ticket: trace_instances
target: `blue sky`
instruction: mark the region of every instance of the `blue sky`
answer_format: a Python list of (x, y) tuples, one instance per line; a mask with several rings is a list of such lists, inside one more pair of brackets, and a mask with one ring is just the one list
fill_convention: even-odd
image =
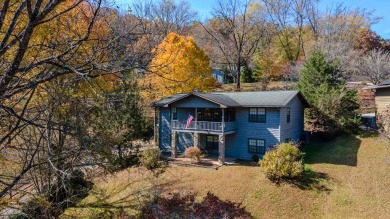
[[(374, 11), (374, 16), (382, 17), (382, 20), (378, 23), (372, 26), (372, 29), (383, 38), (390, 39), (390, 0), (337, 0), (322, 0), (320, 3), (320, 8), (323, 9), (333, 6), (338, 2), (342, 2), (346, 6), (352, 8), (356, 8), (358, 7), (362, 9), (364, 8), (368, 11)], [(217, 0), (187, 0), (190, 2), (193, 9), (198, 12), (200, 18), (210, 17), (210, 12), (215, 4)], [(125, 7), (133, 2), (133, 0), (115, 0), (117, 5), (121, 7)]]

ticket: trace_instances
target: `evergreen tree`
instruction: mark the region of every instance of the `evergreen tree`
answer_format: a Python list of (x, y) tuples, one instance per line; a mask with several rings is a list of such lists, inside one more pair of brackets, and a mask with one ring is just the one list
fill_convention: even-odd
[(256, 81), (253, 77), (253, 71), (246, 65), (244, 66), (243, 66), (241, 74), (241, 82), (246, 83), (251, 83)]
[(136, 80), (132, 74), (127, 74), (117, 87), (115, 91), (107, 94), (103, 103), (97, 108), (95, 120), (92, 125), (94, 126), (97, 140), (102, 145), (100, 153), (117, 168), (117, 166), (122, 167), (126, 165), (126, 160), (132, 148), (134, 149), (132, 141), (141, 139), (145, 140), (150, 137), (150, 130), (148, 130), (148, 124), (144, 115), (143, 104), (142, 100)]
[(297, 85), (298, 88), (313, 107), (306, 111), (306, 116), (313, 128), (329, 132), (346, 131), (354, 131), (359, 123), (358, 116), (359, 103), (358, 102), (356, 90), (348, 90), (346, 87), (346, 82), (343, 76), (343, 72), (340, 70), (338, 61), (328, 61), (325, 56), (320, 50), (316, 50), (307, 59), (300, 73), (300, 78)]

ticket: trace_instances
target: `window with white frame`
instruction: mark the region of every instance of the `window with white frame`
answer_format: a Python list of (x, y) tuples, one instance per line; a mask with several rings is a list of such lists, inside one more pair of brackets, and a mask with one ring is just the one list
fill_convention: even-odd
[(249, 108), (249, 122), (266, 123), (266, 108)]
[(265, 152), (265, 140), (263, 139), (255, 139), (249, 138), (248, 141), (248, 151), (249, 153), (260, 154), (264, 154)]
[(206, 138), (206, 148), (211, 149), (218, 149), (219, 143), (219, 137), (216, 135), (207, 135)]

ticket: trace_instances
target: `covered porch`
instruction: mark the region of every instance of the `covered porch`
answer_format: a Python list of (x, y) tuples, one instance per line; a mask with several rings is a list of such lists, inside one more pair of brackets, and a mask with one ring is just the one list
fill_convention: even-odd
[(220, 164), (224, 164), (226, 161), (225, 153), (226, 145), (225, 137), (229, 134), (234, 134), (232, 133), (212, 133), (188, 132), (172, 131), (171, 141), (171, 158), (174, 159), (179, 158), (178, 154), (181, 152), (182, 155), (180, 157), (184, 157), (184, 152), (186, 148), (191, 146), (198, 147), (203, 153), (205, 158), (216, 158)]
[(201, 162), (199, 163), (193, 163), (190, 158), (186, 158), (183, 154), (179, 155), (175, 158), (173, 158), (168, 154), (164, 154), (164, 156), (169, 157), (169, 161), (175, 164), (185, 166), (194, 166), (208, 168), (212, 168), (216, 169), (221, 166), (224, 165), (232, 165), (237, 164), (237, 158), (231, 157), (225, 157), (225, 159), (224, 164), (221, 163), (218, 156), (219, 155), (207, 154), (202, 155)]
[(218, 134), (223, 133), (231, 133), (235, 132), (236, 128), (235, 115), (236, 111), (235, 108), (202, 108), (194, 107), (196, 108), (184, 107), (174, 107), (170, 109), (172, 113), (171, 118), (171, 127), (173, 131), (187, 132), (210, 133), (214, 133)]

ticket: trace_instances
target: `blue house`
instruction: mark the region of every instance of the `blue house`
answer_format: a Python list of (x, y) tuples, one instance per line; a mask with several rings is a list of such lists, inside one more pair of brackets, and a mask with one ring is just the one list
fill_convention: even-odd
[(266, 152), (268, 148), (280, 142), (292, 140), (299, 140), (304, 128), (304, 108), (310, 107), (308, 103), (299, 91), (262, 91), (258, 92), (222, 92), (210, 93), (196, 92), (174, 95), (153, 103), (155, 110), (155, 137), (156, 143), (163, 151), (172, 153), (172, 157), (176, 157), (178, 152), (183, 152), (187, 147), (196, 146), (208, 153), (218, 155), (219, 162), (224, 163), (225, 156), (246, 159), (251, 159), (254, 154), (260, 157)]

